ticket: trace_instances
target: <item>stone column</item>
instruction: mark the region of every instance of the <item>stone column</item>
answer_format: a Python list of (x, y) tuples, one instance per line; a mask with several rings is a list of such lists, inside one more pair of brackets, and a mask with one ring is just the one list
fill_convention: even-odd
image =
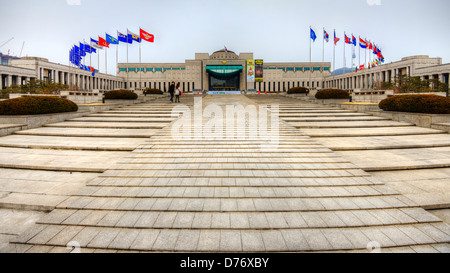
[(0, 74), (0, 90), (4, 89), (3, 88), (3, 76), (4, 75)]
[(12, 83), (12, 75), (7, 75), (6, 86), (7, 87), (11, 87)]
[(60, 83), (59, 71), (54, 70), (54, 74), (55, 80), (54, 78), (55, 83)]

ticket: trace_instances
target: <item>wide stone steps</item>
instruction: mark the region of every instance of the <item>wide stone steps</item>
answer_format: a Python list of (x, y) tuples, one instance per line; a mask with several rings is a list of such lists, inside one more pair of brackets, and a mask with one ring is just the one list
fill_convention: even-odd
[(118, 129), (96, 128), (73, 128), (51, 127), (43, 127), (45, 128), (40, 128), (21, 131), (16, 132), (15, 134), (20, 135), (52, 136), (80, 137), (85, 137), (108, 138), (112, 137), (117, 138), (149, 138), (153, 136), (158, 130), (152, 129)]
[[(299, 107), (290, 102), (280, 107), (282, 114), (293, 115), (292, 120), (303, 119), (304, 123), (281, 121), (278, 141), (272, 150), (264, 150), (261, 144), (270, 144), (272, 139), (221, 139), (210, 133), (203, 132), (201, 140), (173, 137), (169, 128), (161, 130), (80, 190), (57, 205), (55, 210), (42, 219), (32, 228), (14, 240), (12, 246), (23, 252), (59, 252), (70, 242), (79, 242), (83, 252), (107, 251), (182, 252), (307, 252), (347, 251), (366, 252), (371, 250), (371, 244), (376, 243), (383, 249), (424, 248), (446, 253), (450, 240), (450, 227), (440, 219), (425, 211), (415, 202), (388, 187), (359, 168), (359, 164), (351, 163), (327, 147), (313, 140), (293, 127), (339, 128), (410, 128), (412, 124), (388, 121), (365, 115), (352, 115), (352, 111), (326, 107), (307, 106)], [(204, 107), (211, 103), (252, 105), (252, 101), (242, 96), (217, 97), (207, 96), (203, 98)], [(138, 112), (147, 109), (163, 112), (173, 104), (160, 104), (126, 107), (121, 110)], [(87, 117), (90, 121), (109, 117)], [(310, 114), (323, 114), (315, 119)], [(200, 132), (193, 126), (193, 135)], [(295, 116), (304, 113), (309, 116)], [(242, 133), (237, 127), (235, 132)], [(335, 121), (341, 119), (353, 121)]]
[(72, 121), (68, 122), (49, 124), (43, 126), (46, 127), (69, 128), (93, 128), (114, 129), (161, 129), (169, 125), (169, 123), (161, 123), (163, 122), (155, 123), (131, 122), (76, 122)]

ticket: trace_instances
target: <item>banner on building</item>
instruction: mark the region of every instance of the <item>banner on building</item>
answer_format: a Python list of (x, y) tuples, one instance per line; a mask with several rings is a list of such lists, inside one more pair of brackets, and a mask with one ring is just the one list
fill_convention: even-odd
[(247, 60), (247, 82), (252, 83), (256, 82), (255, 81), (255, 62), (252, 58), (251, 60)]
[(263, 60), (255, 60), (255, 81), (258, 82), (263, 82)]

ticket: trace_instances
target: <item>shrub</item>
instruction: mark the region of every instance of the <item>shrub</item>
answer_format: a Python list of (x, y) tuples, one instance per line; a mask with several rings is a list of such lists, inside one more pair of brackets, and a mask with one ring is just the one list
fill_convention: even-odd
[(127, 100), (135, 100), (138, 98), (137, 94), (131, 91), (127, 90), (115, 90), (113, 91), (109, 91), (105, 93), (105, 99), (114, 100), (120, 100), (118, 99)]
[(153, 89), (149, 88), (145, 90), (144, 93), (145, 94), (153, 94), (162, 95), (163, 93), (164, 92), (159, 89)]
[(28, 97), (23, 97), (2, 101), (0, 103), (0, 115), (34, 115), (55, 113), (74, 112), (78, 111), (78, 106), (73, 102), (67, 99), (57, 97), (45, 96), (32, 96)]
[(310, 92), (311, 91), (307, 88), (303, 87), (295, 87), (290, 89), (289, 89), (287, 93), (288, 94), (306, 94)]
[(398, 95), (382, 100), (379, 104), (379, 108), (386, 111), (392, 111), (407, 112), (418, 113), (441, 114), (450, 114), (450, 98), (440, 96), (436, 95)]
[(317, 92), (315, 97), (317, 98), (315, 99), (349, 99), (349, 94), (347, 91), (339, 89), (324, 89)]

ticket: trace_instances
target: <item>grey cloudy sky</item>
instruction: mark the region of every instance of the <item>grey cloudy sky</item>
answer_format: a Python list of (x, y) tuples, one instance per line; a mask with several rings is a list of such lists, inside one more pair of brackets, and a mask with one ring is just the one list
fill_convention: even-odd
[[(45, 57), (54, 62), (68, 64), (68, 52), (73, 44), (108, 34), (115, 36), (117, 31), (126, 32), (127, 28), (136, 33), (142, 28), (155, 35), (155, 44), (142, 42), (142, 62), (182, 62), (186, 59), (194, 59), (196, 52), (211, 53), (224, 47), (237, 52), (254, 52), (254, 57), (263, 59), (268, 62), (309, 61), (309, 25), (315, 28), (318, 38), (313, 45), (312, 61), (322, 61), (322, 27), (327, 30), (331, 38), (330, 43), (326, 44), (326, 61), (332, 61), (333, 48), (332, 37), (334, 28), (341, 39), (336, 49), (336, 68), (343, 67), (343, 31), (369, 39), (381, 47), (387, 62), (395, 61), (409, 55), (429, 55), (433, 57), (442, 57), (444, 63), (450, 62), (449, 38), (450, 22), (450, 1), (446, 0), (177, 0), (125, 0), (0, 0), (2, 12), (0, 19), (0, 45), (12, 37), (16, 38), (0, 49), (4, 53), (18, 55), (25, 40), (23, 55)], [(108, 52), (108, 72), (115, 72), (115, 45)], [(139, 62), (139, 50), (136, 44), (129, 47), (129, 62)], [(119, 46), (119, 62), (126, 62), (126, 46)], [(351, 62), (351, 46), (347, 46), (347, 67)], [(101, 53), (100, 68), (104, 71), (104, 53)], [(98, 56), (93, 56), (92, 65), (96, 67)]]

